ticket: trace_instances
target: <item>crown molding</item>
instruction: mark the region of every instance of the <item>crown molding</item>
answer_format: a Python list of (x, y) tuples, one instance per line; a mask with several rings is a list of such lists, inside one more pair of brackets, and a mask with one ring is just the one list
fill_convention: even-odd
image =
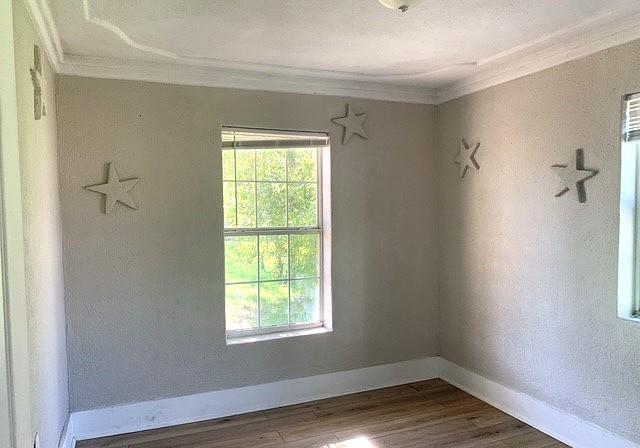
[(50, 9), (47, 0), (23, 0), (32, 22), (41, 41), (50, 64), (56, 73), (60, 71), (60, 65), (64, 60), (64, 54), (58, 31)]
[(640, 38), (640, 12), (637, 8), (612, 10), (523, 45), (478, 61), (470, 74), (455, 82), (436, 88), (402, 85), (368, 79), (366, 75), (325, 71), (264, 66), (208, 60), (193, 61), (175, 57), (169, 63), (149, 61), (80, 56), (65, 54), (47, 0), (23, 0), (28, 10), (53, 69), (60, 74), (100, 78), (134, 80), (188, 85), (350, 97), (424, 104), (439, 104), (556, 66)]
[(450, 67), (446, 67), (424, 72), (418, 72), (387, 74), (377, 74), (314, 68), (296, 67), (266, 63), (244, 62), (208, 57), (198, 57), (186, 56), (164, 48), (152, 46), (134, 39), (115, 23), (92, 14), (91, 0), (82, 0), (84, 20), (88, 23), (104, 29), (116, 37), (124, 44), (135, 50), (171, 64), (194, 66), (205, 66), (220, 69), (236, 70), (275, 75), (308, 77), (326, 79), (348, 80), (388, 85), (399, 84), (406, 80), (439, 72)]
[(188, 85), (295, 93), (349, 97), (426, 104), (435, 104), (435, 91), (421, 87), (400, 86), (390, 84), (338, 79), (325, 79), (317, 77), (274, 74), (244, 70), (236, 70), (214, 67), (152, 62), (148, 61), (102, 58), (71, 55), (65, 55), (64, 62), (60, 64), (59, 74), (110, 79), (134, 80)]
[(540, 39), (478, 62), (476, 72), (454, 83), (438, 88), (436, 94), (436, 104), (440, 104), (472, 93), (516, 79), (574, 60), (582, 58), (606, 49), (627, 43), (640, 38), (640, 11), (616, 10), (571, 27), (564, 29)]

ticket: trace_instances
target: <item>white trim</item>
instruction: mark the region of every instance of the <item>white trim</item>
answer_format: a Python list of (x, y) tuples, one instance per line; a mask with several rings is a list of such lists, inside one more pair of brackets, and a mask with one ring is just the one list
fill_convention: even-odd
[(436, 105), (450, 100), (519, 78), (623, 44), (640, 38), (640, 13), (636, 6), (635, 11), (627, 9), (613, 10), (524, 45), (477, 62), (477, 71), (461, 80), (439, 88), (436, 94)]
[(75, 412), (71, 414), (70, 424), (76, 440), (82, 440), (143, 430), (151, 429), (278, 407), (320, 399), (434, 378), (438, 376), (439, 358), (434, 357), (344, 371), (257, 385), (124, 405), (100, 409)]
[[(0, 193), (0, 446), (17, 448), (13, 404), (14, 395), (12, 385), (11, 366), (10, 323), (8, 310), (9, 298), (6, 285), (4, 246), (2, 235), (2, 197)], [(17, 145), (18, 137), (14, 119), (16, 115), (15, 104), (15, 70), (12, 15), (12, 0), (0, 0), (0, 52), (5, 55), (7, 60), (0, 68), (0, 155), (9, 148)]]
[(71, 414), (69, 414), (64, 428), (62, 432), (59, 444), (59, 448), (75, 448), (76, 441), (73, 423), (74, 420), (71, 418)]
[[(2, 384), (1, 387), (7, 387), (11, 410), (11, 427), (13, 448), (19, 448), (31, 446), (33, 442), (31, 431), (31, 394), (28, 331), (28, 320), (25, 275), (25, 264), (20, 159), (19, 132), (14, 45), (13, 3), (9, 0), (3, 0), (0, 6), (0, 53), (6, 58), (0, 66), (0, 227), (2, 274), (2, 299), (0, 305), (4, 307), (4, 324), (6, 324), (6, 333), (0, 328), (0, 336), (6, 340), (6, 361), (8, 374), (8, 385)], [(2, 440), (3, 447), (6, 441)]]
[(163, 60), (168, 60), (176, 64), (182, 65), (205, 66), (220, 69), (225, 69), (255, 72), (266, 74), (288, 76), (298, 76), (316, 78), (346, 80), (352, 80), (377, 83), (390, 84), (401, 82), (405, 79), (412, 79), (416, 77), (435, 74), (451, 67), (446, 67), (429, 71), (387, 74), (371, 74), (359, 72), (333, 70), (329, 69), (313, 69), (274, 64), (243, 62), (211, 57), (196, 57), (188, 56), (158, 47), (151, 46), (136, 40), (127, 34), (122, 28), (108, 20), (98, 17), (93, 14), (90, 0), (82, 0), (83, 16), (86, 22), (102, 28), (112, 33), (125, 44), (135, 50)]
[[(122, 79), (187, 85), (337, 96), (426, 104), (438, 104), (547, 69), (640, 38), (640, 12), (637, 7), (611, 10), (533, 41), (467, 65), (474, 71), (458, 81), (436, 88), (428, 88), (416, 85), (401, 85), (402, 77), (384, 81), (384, 77), (355, 73), (305, 69), (255, 64), (244, 64), (205, 58), (186, 58), (130, 41), (132, 47), (170, 62), (166, 63), (141, 60), (114, 59), (65, 54), (47, 0), (24, 0), (55, 72), (67, 75), (112, 79)], [(109, 29), (127, 43), (126, 36), (113, 25), (89, 15), (88, 22)], [(437, 71), (455, 68), (458, 64)]]
[(581, 419), (547, 404), (530, 396), (497, 383), (480, 375), (441, 358), (440, 364), (441, 368), (440, 377), (451, 384), (475, 396), (480, 399), (572, 447), (577, 448), (638, 448), (638, 445), (594, 424)]
[(323, 319), (324, 328), (329, 331), (333, 331), (333, 305), (332, 270), (332, 208), (331, 171), (331, 140), (326, 146), (322, 147), (319, 155), (320, 159), (319, 163), (321, 167), (320, 178), (320, 185), (321, 203), (324, 204), (321, 209), (321, 217), (323, 225), (322, 240), (322, 257), (321, 261), (322, 279), (321, 295)]
[(319, 323), (320, 326), (311, 328), (293, 329), (272, 333), (258, 333), (251, 335), (236, 336), (231, 338), (227, 336), (226, 341), (226, 345), (234, 345), (282, 339), (304, 336), (330, 333), (333, 331)]
[(66, 54), (64, 62), (60, 66), (60, 73), (66, 75), (111, 79), (120, 79), (200, 86), (322, 95), (361, 98), (413, 103), (432, 104), (436, 98), (432, 90), (419, 87), (402, 86), (380, 83), (342, 79), (331, 79), (315, 76), (272, 74), (264, 72), (221, 68), (207, 66), (157, 62), (80, 56)]
[[(640, 38), (640, 12), (637, 7), (612, 10), (533, 41), (467, 65), (472, 68), (472, 72), (460, 80), (438, 88), (394, 84), (391, 78), (384, 83), (383, 78), (364, 74), (250, 64), (241, 64), (211, 59), (185, 58), (165, 52), (161, 49), (149, 49), (138, 43), (133, 47), (157, 57), (171, 61), (167, 63), (138, 60), (113, 59), (64, 54), (46, 0), (25, 0), (55, 70), (61, 74), (98, 78), (134, 80), (189, 85), (338, 96), (427, 104), (438, 104), (562, 64)], [(101, 20), (90, 16), (91, 22)], [(122, 39), (121, 33), (111, 30)]]
[(640, 325), (640, 318), (632, 317), (630, 317), (618, 316), (618, 318), (624, 321), (630, 322), (634, 324)]
[(76, 440), (84, 440), (205, 420), (278, 407), (315, 400), (435, 378), (440, 378), (549, 435), (575, 448), (639, 448), (637, 444), (594, 424), (581, 419), (525, 394), (509, 388), (459, 366), (440, 357), (433, 357), (319, 375), (264, 384), (130, 404), (72, 413), (60, 444), (60, 448), (74, 448)]
[(64, 53), (58, 31), (47, 0), (23, 0), (29, 13), (32, 22), (43, 45), (51, 66), (56, 72), (60, 72), (60, 65), (64, 60)]
[(620, 173), (619, 218), (618, 281), (618, 318), (632, 319), (633, 313), (637, 310), (636, 303), (638, 284), (637, 278), (640, 265), (638, 261), (638, 242), (637, 236), (638, 224), (638, 185), (639, 164), (638, 154), (640, 143), (636, 141), (627, 142), (623, 140), (621, 144)]

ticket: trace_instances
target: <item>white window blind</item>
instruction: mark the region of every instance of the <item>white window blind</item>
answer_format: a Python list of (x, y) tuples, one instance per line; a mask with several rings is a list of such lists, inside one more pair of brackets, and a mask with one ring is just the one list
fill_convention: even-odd
[(633, 141), (640, 140), (640, 93), (626, 95), (624, 103), (623, 137), (624, 141)]
[(292, 148), (323, 147), (328, 145), (328, 136), (319, 134), (305, 133), (298, 133), (283, 131), (271, 131), (249, 130), (238, 128), (225, 127), (222, 133), (222, 149), (279, 149)]

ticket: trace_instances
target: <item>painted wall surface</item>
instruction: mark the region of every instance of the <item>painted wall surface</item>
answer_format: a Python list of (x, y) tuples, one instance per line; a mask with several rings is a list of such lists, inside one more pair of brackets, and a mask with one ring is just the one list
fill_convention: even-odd
[[(59, 154), (67, 303), (71, 408), (77, 410), (241, 386), (423, 357), (437, 354), (438, 310), (435, 275), (436, 240), (435, 162), (432, 147), (434, 108), (430, 106), (304, 95), (243, 91), (61, 76), (59, 83)], [(230, 346), (225, 346), (223, 231), (220, 131), (223, 125), (330, 132), (332, 144), (332, 228), (334, 329), (333, 333)], [(141, 178), (131, 193), (140, 206), (138, 212), (119, 205), (107, 216), (102, 213), (103, 199), (82, 186), (104, 182), (107, 161), (115, 163), (122, 178)], [(354, 136), (346, 148), (341, 146), (342, 129), (329, 120), (345, 114), (347, 101), (357, 113), (367, 112), (368, 141)]]
[(41, 448), (56, 448), (68, 413), (68, 380), (66, 346), (60, 205), (57, 160), (56, 76), (51, 69), (43, 52), (43, 74), (46, 79), (45, 99), (48, 115), (38, 121), (34, 120), (34, 92), (30, 72), (34, 65), (34, 44), (41, 44), (22, 1), (14, 0), (13, 6), (14, 32), (21, 174), (24, 216), (25, 260), (29, 323), (29, 346), (33, 433), (39, 431)]
[[(640, 43), (635, 42), (440, 105), (436, 111), (440, 209), (438, 231), (440, 245), (441, 353), (446, 359), (640, 443), (640, 380), (640, 326), (617, 318), (617, 269), (621, 99), (624, 94), (640, 91)], [(580, 204), (570, 195), (554, 198), (560, 183), (550, 168), (553, 164), (575, 162), (575, 148), (584, 148), (586, 167), (600, 169), (600, 174), (586, 183), (588, 202)], [(482, 142), (476, 157), (481, 168), (460, 180), (453, 160), (461, 137), (471, 143)]]

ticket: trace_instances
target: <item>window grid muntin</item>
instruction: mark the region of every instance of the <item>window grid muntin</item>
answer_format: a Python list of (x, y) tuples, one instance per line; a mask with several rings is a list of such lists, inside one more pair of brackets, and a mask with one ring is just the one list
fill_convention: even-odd
[[(237, 282), (227, 283), (225, 277), (225, 285), (257, 283), (258, 296), (257, 301), (257, 327), (249, 329), (231, 330), (226, 331), (228, 337), (257, 335), (320, 327), (324, 326), (324, 293), (323, 268), (324, 251), (322, 223), (323, 217), (322, 178), (322, 151), (327, 149), (329, 145), (321, 146), (287, 147), (285, 151), (285, 181), (258, 181), (257, 170), (257, 148), (246, 148), (242, 149), (235, 147), (235, 131), (234, 134), (234, 149), (223, 148), (223, 151), (234, 150), (234, 180), (223, 180), (223, 182), (234, 182), (235, 198), (235, 224), (238, 225), (238, 215), (237, 188), (239, 183), (251, 183), (255, 185), (254, 198), (255, 227), (243, 228), (232, 227), (224, 229), (224, 236), (256, 236), (257, 258), (257, 282)], [(260, 236), (279, 235), (287, 234), (288, 279), (262, 281), (260, 277)], [(285, 199), (286, 221), (287, 227), (258, 227), (258, 183), (285, 183)], [(261, 283), (287, 281), (288, 297), (288, 324), (283, 326), (269, 326), (263, 327), (261, 321), (262, 314), (261, 299)], [(316, 184), (316, 226), (310, 226), (289, 227), (289, 196), (288, 184)], [(291, 278), (291, 264), (290, 243), (292, 234), (317, 234), (317, 270), (318, 276), (306, 278)], [(312, 279), (317, 280), (317, 292), (318, 322), (291, 324), (291, 281)], [(316, 160), (316, 181), (288, 181), (289, 152), (297, 149), (314, 149)], [(254, 181), (237, 180), (237, 158), (235, 153), (239, 151), (249, 150), (253, 151)]]
[[(287, 271), (289, 279), (287, 282), (288, 288), (288, 326), (292, 325), (291, 324), (291, 281), (290, 279), (292, 275), (291, 268), (291, 234), (287, 234)], [(288, 169), (289, 151), (287, 148), (285, 155), (285, 179), (287, 182), (285, 187), (286, 189), (286, 224), (289, 228), (289, 177)]]
[[(260, 254), (260, 239), (257, 235), (257, 259), (256, 257), (257, 265), (257, 281), (258, 279), (257, 288), (257, 328), (262, 328), (261, 321), (262, 314), (261, 303), (261, 297)], [(258, 209), (257, 205), (258, 189), (256, 182), (254, 189), (255, 190), (254, 197), (254, 204), (255, 226), (258, 227)], [(257, 181), (257, 156), (255, 148), (253, 151), (254, 181)], [(234, 166), (234, 177), (237, 181), (237, 166)], [(234, 132), (234, 154), (236, 151), (236, 135)], [(236, 205), (236, 211), (238, 206)], [(238, 223), (236, 220), (236, 226)], [(237, 187), (237, 182), (235, 184)]]
[(235, 182), (239, 184), (245, 183), (252, 184), (270, 183), (283, 184), (285, 183), (290, 184), (311, 184), (315, 185), (318, 183), (314, 181), (277, 181), (263, 180), (259, 181), (247, 180), (228, 180), (226, 179), (222, 181), (225, 182)]
[(634, 204), (635, 210), (635, 216), (633, 222), (634, 226), (633, 237), (633, 249), (634, 255), (633, 260), (634, 264), (633, 271), (633, 301), (631, 313), (636, 315), (640, 314), (640, 252), (639, 248), (640, 238), (640, 207), (638, 207), (638, 201), (640, 198), (640, 179), (637, 178), (640, 176), (640, 141), (626, 143), (634, 145), (636, 167), (635, 178), (636, 203)]
[[(312, 277), (307, 277), (285, 278), (273, 279), (265, 280), (261, 280), (261, 283), (268, 283), (281, 282), (290, 281), (313, 280), (320, 280), (320, 276), (314, 276)], [(227, 285), (234, 286), (232, 285), (253, 284), (258, 283), (256, 279), (253, 281), (244, 281), (232, 282), (224, 283)]]
[[(302, 328), (306, 328), (310, 325), (319, 327), (323, 325), (324, 306), (323, 299), (323, 283), (322, 279), (323, 265), (323, 256), (322, 233), (321, 228), (313, 229), (304, 228), (299, 231), (286, 231), (283, 229), (275, 229), (272, 231), (268, 229), (262, 229), (258, 232), (245, 230), (238, 231), (234, 230), (225, 231), (225, 237), (244, 236), (256, 236), (257, 280), (247, 281), (225, 282), (225, 286), (244, 284), (257, 284), (258, 295), (257, 299), (258, 303), (257, 327), (244, 330), (229, 330), (228, 333), (234, 332), (239, 333), (263, 329), (270, 329), (274, 326), (262, 326), (261, 321), (261, 299), (260, 292), (262, 283), (268, 283), (287, 282), (288, 294), (288, 325), (282, 327), (291, 329)], [(287, 235), (287, 241), (288, 273), (287, 278), (263, 280), (261, 278), (260, 259), (261, 255), (260, 250), (260, 236)], [(301, 324), (291, 324), (291, 282), (301, 280), (316, 280), (318, 283), (318, 321)], [(293, 277), (291, 274), (291, 256), (290, 249), (291, 235), (310, 235), (308, 234), (317, 235), (317, 249), (318, 253), (317, 268), (318, 275), (311, 277)]]

